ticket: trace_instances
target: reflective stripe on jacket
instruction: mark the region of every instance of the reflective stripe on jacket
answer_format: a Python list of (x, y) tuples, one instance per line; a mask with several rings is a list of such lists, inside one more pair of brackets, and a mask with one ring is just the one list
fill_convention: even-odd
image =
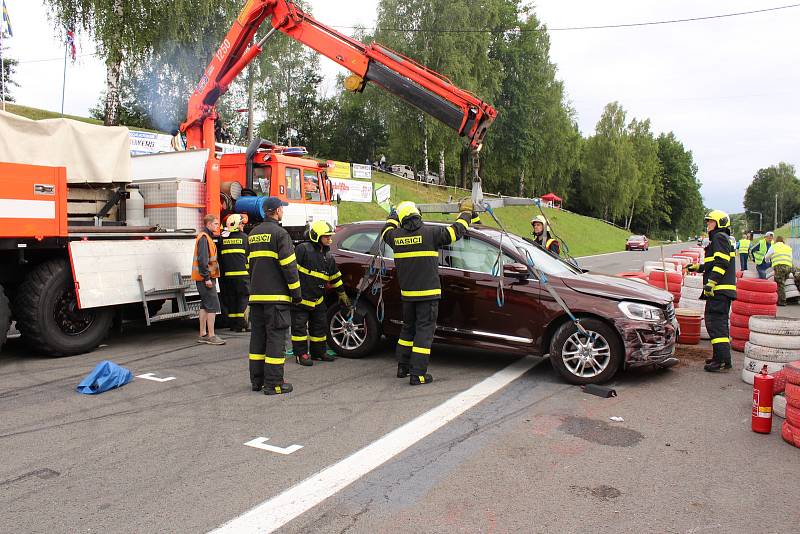
[(418, 216), (407, 218), (401, 226), (393, 219), (388, 220), (382, 231), (383, 240), (392, 248), (401, 292), (401, 300), (410, 301), (437, 300), (441, 298), (441, 284), (438, 271), (439, 261), (439, 249), (460, 239), (464, 236), (474, 215), (468, 212), (462, 212), (455, 223), (449, 226), (427, 225)]
[(262, 304), (291, 303), (293, 298), (300, 298), (301, 294), (299, 278), (293, 244), (287, 231), (272, 219), (268, 219), (252, 230), (248, 238), (249, 250), (248, 256), (251, 276), (251, 289), (249, 300), (250, 304)]
[(773, 267), (780, 265), (784, 265), (792, 267), (793, 263), (792, 252), (792, 248), (787, 244), (779, 242), (774, 242), (772, 248), (773, 251), (771, 259), (771, 263)]
[[(220, 274), (219, 264), (217, 258), (217, 247), (212, 237), (206, 230), (196, 236), (195, 243), (191, 278), (196, 281), (203, 281), (211, 279), (219, 278)], [(202, 245), (199, 243), (204, 239), (207, 245), (205, 250), (201, 250)], [(207, 260), (206, 257), (206, 250), (207, 252)]]
[(700, 269), (703, 273), (703, 284), (712, 286), (714, 295), (723, 295), (735, 299), (736, 293), (735, 258), (728, 236), (724, 231), (716, 230), (711, 232), (709, 245), (705, 249), (705, 259)]
[(298, 245), (295, 250), (298, 271), (300, 280), (303, 299), (302, 305), (311, 308), (323, 303), (326, 283), (328, 283), (340, 293), (345, 292), (340, 272), (337, 267), (335, 260), (329, 251), (329, 247), (324, 246), (310, 242), (305, 242)]
[(248, 236), (243, 232), (239, 231), (230, 233), (226, 232), (219, 238), (218, 246), (220, 258), (219, 261), (223, 277), (228, 277), (249, 276), (247, 259), (248, 249)]

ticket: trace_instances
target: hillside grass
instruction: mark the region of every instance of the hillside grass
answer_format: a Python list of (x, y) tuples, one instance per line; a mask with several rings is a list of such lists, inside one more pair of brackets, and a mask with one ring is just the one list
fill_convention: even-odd
[[(570, 255), (580, 256), (624, 250), (626, 240), (631, 233), (599, 220), (560, 210), (545, 208), (544, 212), (556, 233), (569, 247)], [(452, 198), (455, 202), (469, 193), (453, 187), (439, 187), (407, 180), (379, 172), (373, 172), (373, 182), (392, 185), (391, 200), (394, 205), (404, 200), (411, 200), (418, 203), (446, 202)], [(533, 216), (540, 214), (538, 206), (513, 206), (496, 210), (495, 214), (508, 231), (525, 237), (531, 233), (530, 221)], [(346, 223), (364, 220), (385, 220), (387, 213), (375, 203), (342, 202), (339, 206), (339, 222)], [(445, 221), (454, 220), (455, 214), (426, 214), (425, 219)], [(481, 214), (483, 224), (494, 227), (498, 226), (488, 214)]]
[[(61, 118), (65, 118), (85, 123), (96, 125), (103, 125), (103, 121), (91, 118), (69, 115), (63, 115), (59, 112), (55, 112), (27, 106), (6, 102), (6, 111), (8, 112), (34, 120)], [(154, 130), (150, 130), (142, 128), (138, 128), (129, 127), (130, 130), (157, 133), (165, 133)]]

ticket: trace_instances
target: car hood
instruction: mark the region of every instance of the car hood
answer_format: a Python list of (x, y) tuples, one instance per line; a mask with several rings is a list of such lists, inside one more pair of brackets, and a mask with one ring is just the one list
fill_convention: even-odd
[(600, 296), (616, 300), (633, 300), (653, 303), (664, 306), (673, 299), (670, 293), (643, 283), (619, 277), (595, 274), (585, 274), (561, 278), (564, 284), (571, 289), (580, 293)]

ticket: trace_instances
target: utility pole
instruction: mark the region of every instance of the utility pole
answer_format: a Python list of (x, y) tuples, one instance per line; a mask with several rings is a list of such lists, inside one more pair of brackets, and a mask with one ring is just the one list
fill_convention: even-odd
[(775, 197), (775, 205), (774, 224), (773, 231), (778, 229), (778, 195), (776, 192)]
[(758, 214), (759, 216), (759, 224), (758, 231), (761, 232), (762, 230), (762, 224), (763, 214), (760, 212), (755, 211), (751, 211), (751, 213)]

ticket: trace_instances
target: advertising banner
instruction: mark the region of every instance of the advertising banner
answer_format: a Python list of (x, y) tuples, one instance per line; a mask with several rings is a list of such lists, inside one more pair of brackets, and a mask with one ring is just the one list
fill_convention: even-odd
[(391, 206), (390, 200), (391, 192), (391, 185), (387, 184), (375, 184), (375, 199), (376, 203), (384, 209), (387, 213), (390, 212)]
[(330, 178), (334, 178), (347, 179), (351, 178), (351, 173), (350, 164), (346, 162), (334, 161), (329, 161), (329, 166), (327, 170), (327, 173)]
[(372, 179), (372, 168), (370, 165), (356, 164), (351, 164), (352, 172), (352, 177), (360, 179)]
[(329, 175), (330, 181), (332, 185), (334, 198), (339, 195), (342, 201), (359, 202), (372, 202), (373, 194), (373, 183), (367, 182), (333, 178)]
[(171, 142), (173, 138), (168, 135), (149, 132), (133, 131), (129, 131), (130, 151), (131, 155), (153, 154), (163, 152), (174, 152)]

